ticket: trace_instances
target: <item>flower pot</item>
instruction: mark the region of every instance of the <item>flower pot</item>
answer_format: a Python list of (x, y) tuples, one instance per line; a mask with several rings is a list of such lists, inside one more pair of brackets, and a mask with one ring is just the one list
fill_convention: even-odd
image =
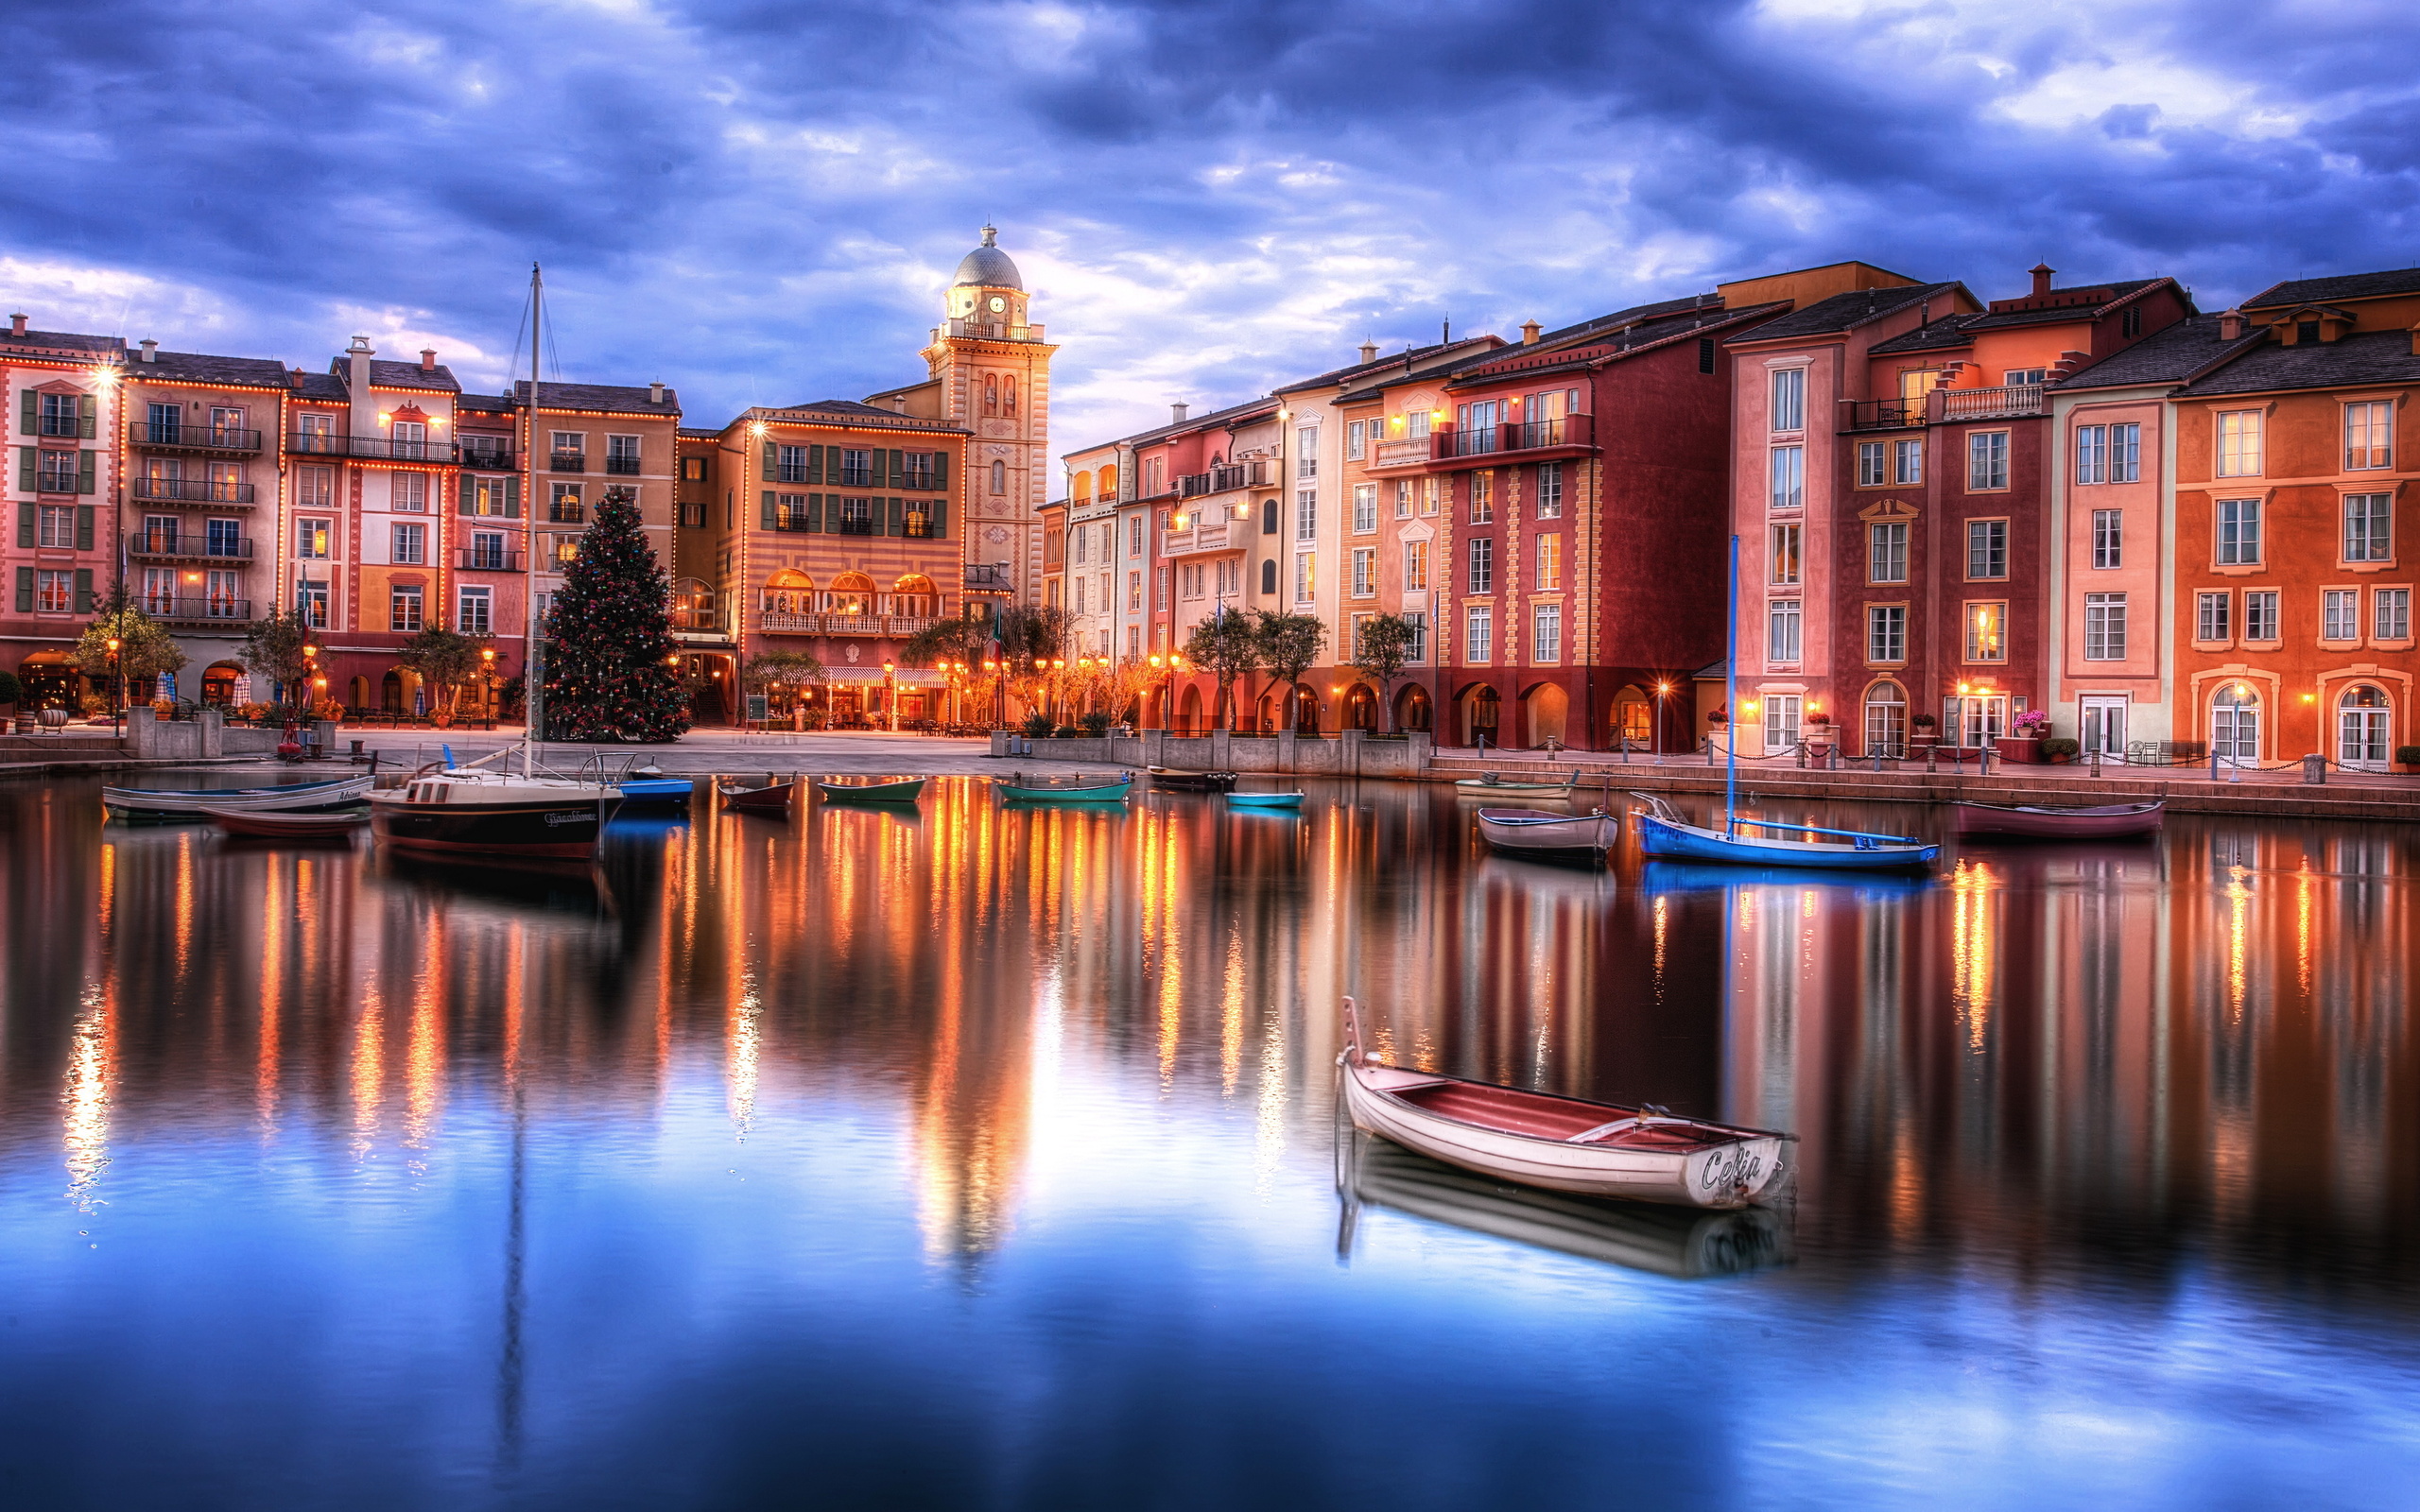
[(2001, 738), (1996, 742), (1998, 756), (2004, 762), (2029, 765), (2041, 764), (2040, 740), (2030, 738)]
[(71, 716), (69, 711), (61, 707), (41, 709), (38, 717), (40, 725), (45, 730), (61, 730), (69, 723)]

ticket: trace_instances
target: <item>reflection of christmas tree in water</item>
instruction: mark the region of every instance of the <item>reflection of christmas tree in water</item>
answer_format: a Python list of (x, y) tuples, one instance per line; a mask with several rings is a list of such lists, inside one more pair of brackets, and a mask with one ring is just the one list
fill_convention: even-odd
[(552, 603), (544, 627), (544, 738), (577, 741), (662, 741), (679, 737), (691, 724), (686, 695), (676, 680), (668, 622), (667, 577), (644, 535), (631, 490), (607, 490)]

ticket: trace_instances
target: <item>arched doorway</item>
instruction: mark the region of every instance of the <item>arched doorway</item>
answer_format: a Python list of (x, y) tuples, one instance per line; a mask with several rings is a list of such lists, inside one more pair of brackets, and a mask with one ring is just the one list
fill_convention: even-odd
[(2392, 707), (2385, 692), (2372, 684), (2360, 684), (2349, 689), (2340, 698), (2338, 708), (2338, 762), (2349, 770), (2386, 771), (2390, 753)]
[(1645, 693), (1635, 685), (1625, 685), (1615, 695), (1614, 731), (1621, 749), (1643, 750), (1654, 747), (1653, 709)]
[(2259, 762), (2261, 750), (2261, 707), (2258, 694), (2249, 682), (2234, 681), (2221, 685), (2213, 696), (2211, 707), (2212, 753), (2218, 760), (2235, 765), (2255, 765)]
[(1493, 687), (1476, 683), (1457, 696), (1461, 744), (1467, 746), (1500, 744), (1501, 697)]
[(244, 676), (244, 669), (233, 662), (219, 662), (206, 668), (202, 675), (202, 699), (205, 704), (230, 706), (234, 703), (238, 679)]
[(1864, 702), (1864, 754), (1897, 759), (1905, 756), (1908, 726), (1908, 708), (1905, 690), (1893, 680), (1884, 679), (1874, 684), (1867, 690)]
[(54, 707), (75, 710), (79, 706), (80, 679), (64, 652), (52, 650), (34, 653), (21, 663), (19, 677), (25, 688), (19, 706), (20, 710), (36, 710)]
[(1340, 728), (1374, 731), (1377, 726), (1377, 697), (1368, 684), (1357, 682), (1347, 691)]
[(1532, 747), (1542, 747), (1550, 741), (1560, 744), (1565, 743), (1565, 729), (1568, 706), (1567, 695), (1560, 685), (1543, 682), (1528, 690), (1522, 696), (1524, 720), (1528, 745)]
[(389, 669), (383, 675), (380, 684), (379, 709), (384, 713), (392, 715), (400, 715), (405, 709), (403, 685), (401, 676), (397, 670)]
[(1256, 732), (1270, 733), (1276, 730), (1276, 701), (1272, 693), (1264, 690), (1255, 702), (1251, 728)]
[(1201, 730), (1202, 720), (1202, 701), (1200, 690), (1197, 686), (1187, 684), (1179, 698), (1177, 730), (1181, 733), (1191, 734)]
[(1298, 683), (1292, 688), (1290, 696), (1292, 713), (1291, 727), (1297, 734), (1318, 734), (1321, 729), (1320, 707), (1316, 693), (1307, 686)]
[(1433, 714), (1430, 696), (1426, 688), (1414, 685), (1405, 689), (1394, 700), (1394, 719), (1396, 730), (1427, 731), (1431, 727)]
[[(356, 711), (365, 711), (369, 708), (370, 685), (368, 679), (361, 675), (355, 675), (350, 679), (348, 702), (350, 709)], [(205, 701), (217, 701), (207, 698), (207, 694), (210, 685), (205, 673)]]

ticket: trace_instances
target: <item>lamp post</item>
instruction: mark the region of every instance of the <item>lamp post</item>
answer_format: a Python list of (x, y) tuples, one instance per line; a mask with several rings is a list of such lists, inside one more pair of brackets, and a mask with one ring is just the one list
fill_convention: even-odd
[(303, 714), (307, 719), (312, 688), (317, 683), (323, 683), (324, 679), (318, 677), (318, 664), (319, 647), (306, 642), (302, 649), (305, 664), (301, 697), (297, 700), (304, 705)]
[(1666, 702), (1673, 688), (1668, 681), (1658, 681), (1656, 688), (1657, 700), (1656, 707), (1655, 747), (1660, 765), (1663, 749)]
[(111, 656), (112, 694), (112, 738), (122, 738), (122, 723), (124, 711), (125, 694), (121, 654), (121, 640), (113, 635), (105, 642)]
[(897, 732), (897, 696), (895, 679), (895, 663), (887, 660), (883, 664), (885, 679), (886, 721), (888, 732)]
[[(493, 668), (495, 660), (495, 650), (492, 647), (483, 647), (481, 651), (482, 698), (483, 708), (492, 723), (495, 713)], [(674, 662), (675, 658), (667, 658), (667, 662)]]

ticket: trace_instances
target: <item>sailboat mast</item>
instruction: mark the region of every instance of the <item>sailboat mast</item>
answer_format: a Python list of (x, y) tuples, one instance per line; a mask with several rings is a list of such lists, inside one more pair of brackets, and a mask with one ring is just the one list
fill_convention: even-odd
[(1725, 833), (1737, 833), (1737, 744), (1739, 720), (1737, 688), (1739, 538), (1734, 533), (1729, 541), (1726, 635), (1726, 751)]
[[(540, 350), (543, 289), (542, 269), (533, 261), (531, 286), (531, 364), (528, 398), (527, 455), (528, 482), (524, 518), (528, 564), (534, 576), (537, 561), (535, 526), (540, 492), (537, 438), (539, 433)], [(534, 758), (543, 720), (543, 619), (536, 611), (536, 595), (533, 590), (525, 603), (525, 711), (524, 776), (534, 775)]]

